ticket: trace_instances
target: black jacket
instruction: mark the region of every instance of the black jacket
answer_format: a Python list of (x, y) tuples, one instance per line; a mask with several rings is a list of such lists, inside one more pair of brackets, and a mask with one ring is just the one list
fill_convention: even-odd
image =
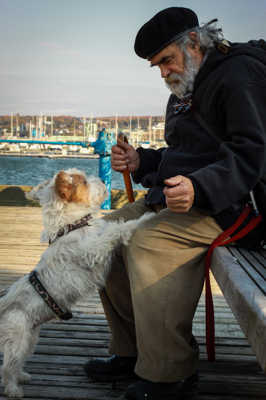
[[(232, 44), (229, 53), (225, 54), (216, 49), (211, 51), (196, 77), (192, 101), (192, 108), (184, 114), (175, 114), (174, 106), (177, 101), (176, 96), (171, 95), (168, 102), (166, 114), (165, 136), (168, 147), (160, 150), (138, 148), (141, 160), (140, 167), (134, 175), (134, 181), (150, 188), (146, 198), (146, 204), (165, 203), (163, 192), (164, 179), (178, 175), (186, 176), (192, 180), (195, 192), (195, 198), (194, 205), (215, 218), (221, 227), (225, 229), (232, 224), (241, 211), (247, 199), (249, 191), (252, 190), (262, 175), (266, 173), (266, 51), (246, 44)], [(212, 137), (198, 121), (195, 116), (195, 110), (200, 114), (218, 138)]]

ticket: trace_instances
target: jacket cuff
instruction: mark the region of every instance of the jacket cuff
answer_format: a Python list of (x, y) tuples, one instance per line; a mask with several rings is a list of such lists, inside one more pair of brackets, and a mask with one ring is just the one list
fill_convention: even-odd
[(208, 203), (209, 205), (208, 199), (205, 193), (197, 181), (192, 175), (188, 175), (188, 177), (192, 182), (194, 190), (194, 201), (193, 205), (198, 208), (204, 209), (208, 208)]
[(140, 164), (139, 163), (139, 168), (135, 171), (131, 173), (131, 175), (135, 183), (140, 183), (142, 178), (145, 173), (144, 166), (142, 160), (143, 154), (144, 156), (145, 149), (144, 149), (141, 147), (140, 147), (135, 150), (138, 152), (139, 156)]

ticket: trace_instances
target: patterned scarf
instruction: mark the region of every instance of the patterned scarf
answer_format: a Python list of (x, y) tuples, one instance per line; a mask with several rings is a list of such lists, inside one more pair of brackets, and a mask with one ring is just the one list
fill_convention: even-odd
[(176, 114), (181, 114), (186, 112), (190, 110), (192, 105), (192, 94), (189, 94), (180, 99), (178, 99), (177, 104), (176, 102), (173, 106), (175, 115)]

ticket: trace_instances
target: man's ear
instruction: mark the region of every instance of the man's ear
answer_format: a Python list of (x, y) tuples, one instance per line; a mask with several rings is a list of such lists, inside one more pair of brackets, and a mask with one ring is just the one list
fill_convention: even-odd
[(191, 32), (190, 31), (189, 36), (192, 42), (193, 43), (189, 45), (194, 49), (195, 49), (199, 50), (200, 48), (199, 40), (198, 38), (198, 34), (195, 32)]
[(63, 200), (69, 202), (71, 198), (73, 189), (72, 177), (64, 171), (62, 169), (57, 175), (55, 181), (55, 190), (58, 196)]

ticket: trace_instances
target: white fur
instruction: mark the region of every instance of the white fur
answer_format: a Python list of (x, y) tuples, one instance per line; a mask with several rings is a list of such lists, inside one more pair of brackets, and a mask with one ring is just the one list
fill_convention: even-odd
[[(59, 238), (45, 250), (39, 262), (35, 268), (43, 285), (61, 308), (70, 309), (73, 304), (82, 298), (91, 294), (97, 289), (103, 287), (111, 264), (112, 253), (116, 246), (120, 244), (127, 245), (133, 232), (142, 221), (153, 215), (149, 213), (138, 220), (133, 220), (126, 222), (107, 222), (101, 219), (94, 219), (88, 222), (88, 226), (75, 230)], [(9, 288), (6, 295), (0, 298), (0, 348), (4, 354), (4, 358), (2, 370), (2, 381), (5, 387), (5, 394), (10, 397), (23, 397), (23, 390), (20, 383), (30, 380), (30, 376), (23, 371), (23, 365), (27, 357), (34, 352), (34, 348), (39, 336), (40, 325), (54, 318), (55, 314), (45, 303), (28, 281), (28, 275), (25, 275)], [(69, 203), (62, 201), (55, 192), (55, 177), (51, 180), (43, 183), (34, 188), (30, 194), (31, 198), (38, 199), (42, 205), (44, 229), (42, 240), (54, 239), (59, 229), (75, 222), (90, 212), (95, 216), (106, 194), (106, 188), (98, 178), (91, 177), (87, 178), (89, 194), (89, 204)], [(80, 171), (72, 169), (64, 172), (71, 174), (76, 173), (85, 175)]]

